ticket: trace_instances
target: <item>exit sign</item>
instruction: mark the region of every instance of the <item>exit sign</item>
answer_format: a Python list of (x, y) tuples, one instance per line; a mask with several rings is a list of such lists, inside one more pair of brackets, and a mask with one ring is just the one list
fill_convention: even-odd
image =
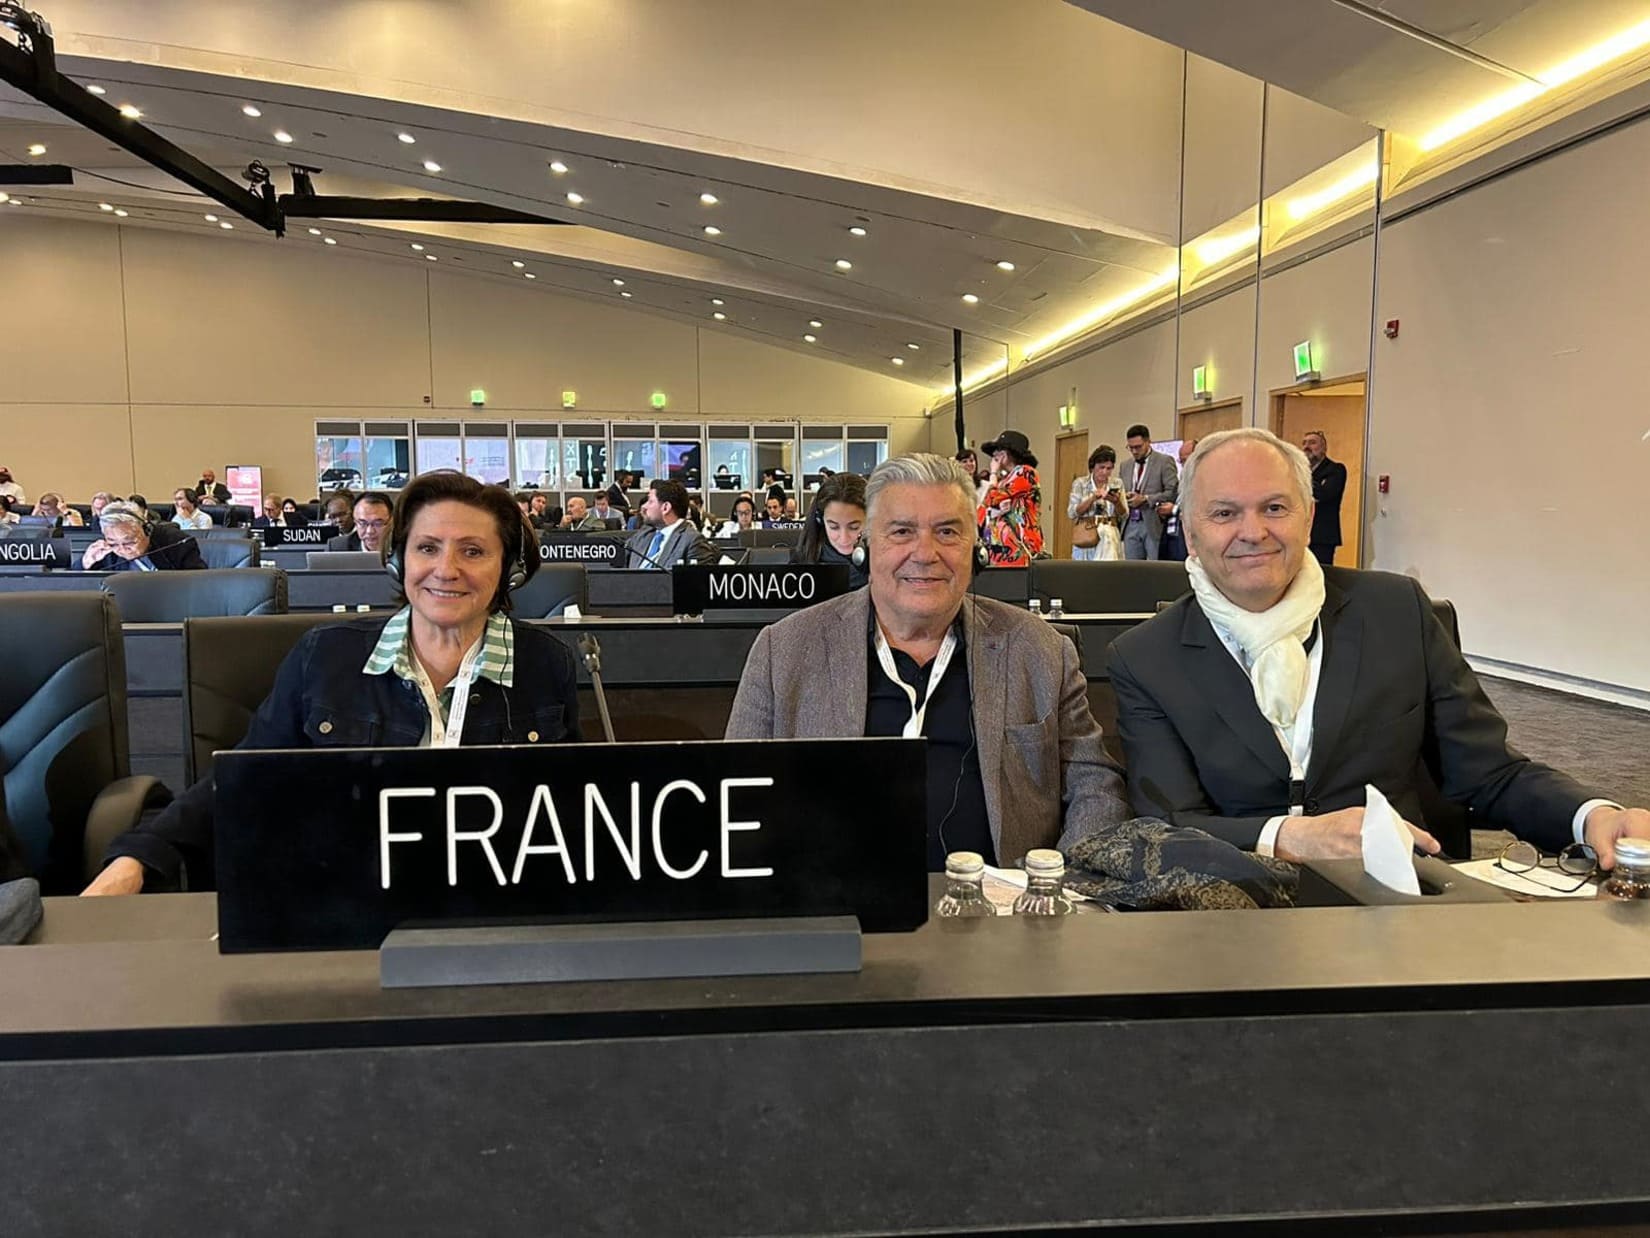
[(662, 409), (666, 406), (667, 400), (666, 394), (662, 392), (655, 392), (651, 395), (650, 402), (652, 407), (656, 409)]
[(1307, 340), (1294, 345), (1293, 352), (1295, 377), (1297, 381), (1314, 381), (1321, 377), (1311, 341)]
[(1212, 399), (1212, 394), (1209, 370), (1207, 365), (1194, 366), (1192, 372), (1192, 394), (1195, 399)]
[(485, 389), (473, 389), (470, 393), (470, 401), (472, 405), (477, 406), (484, 405), (486, 401), (486, 394)]

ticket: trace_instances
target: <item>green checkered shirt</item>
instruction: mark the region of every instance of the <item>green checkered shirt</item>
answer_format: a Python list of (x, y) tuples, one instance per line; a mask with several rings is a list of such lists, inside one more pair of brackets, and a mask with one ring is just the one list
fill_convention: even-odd
[[(392, 672), (404, 681), (416, 683), (418, 679), (409, 634), (411, 607), (403, 607), (388, 621), (363, 669), (363, 674), (378, 675)], [(481, 638), (481, 648), (476, 661), (476, 676), (489, 679), (506, 689), (513, 687), (513, 628), (507, 616), (496, 612), (490, 615)], [(439, 695), (443, 726), (450, 715), (454, 685), (450, 684)]]

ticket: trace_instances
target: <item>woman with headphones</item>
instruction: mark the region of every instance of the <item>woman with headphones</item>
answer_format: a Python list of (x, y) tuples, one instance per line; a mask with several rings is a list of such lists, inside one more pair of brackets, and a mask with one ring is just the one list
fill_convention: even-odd
[(846, 565), (850, 570), (850, 587), (857, 589), (867, 584), (868, 578), (865, 568), (855, 563), (852, 558), (855, 547), (859, 543), (866, 519), (866, 478), (855, 474), (841, 473), (825, 478), (816, 492), (793, 561), (800, 563), (834, 563)]
[[(401, 492), (392, 520), (385, 565), (399, 586), (398, 608), (392, 616), (320, 624), (308, 631), (282, 663), (272, 691), (251, 720), (242, 748), (403, 747), (550, 743), (580, 739), (574, 663), (569, 649), (550, 633), (509, 619), (510, 595), (538, 569), (537, 541), (507, 490), (446, 471), (419, 476)], [(204, 777), (153, 821), (118, 838), (106, 852), (106, 866), (85, 894), (209, 888), (213, 880), (212, 781)]]

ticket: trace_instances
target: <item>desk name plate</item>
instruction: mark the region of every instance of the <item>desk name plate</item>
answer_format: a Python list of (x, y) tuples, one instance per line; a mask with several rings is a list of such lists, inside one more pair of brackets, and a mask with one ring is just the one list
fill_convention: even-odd
[(848, 592), (850, 570), (843, 564), (792, 564), (788, 565), (678, 565), (672, 569), (672, 608), (675, 614), (695, 615), (718, 610), (801, 609)]
[(568, 563), (614, 567), (620, 565), (626, 550), (624, 535), (618, 532), (602, 533), (547, 530), (539, 534), (539, 554), (542, 563)]
[(265, 546), (290, 546), (323, 547), (340, 533), (339, 526), (331, 524), (314, 524), (297, 527), (274, 527), (255, 530), (260, 535)]
[[(925, 740), (865, 739), (389, 749), (237, 750), (217, 753), (213, 766), (220, 949), (227, 953), (280, 950), (376, 949), (394, 928), (855, 915), (865, 931), (905, 931), (927, 919)], [(850, 768), (858, 785), (878, 787), (875, 808), (824, 789)]]
[(0, 539), (0, 566), (15, 567), (42, 567), (58, 569), (66, 569), (72, 567), (73, 557), (68, 539), (57, 537), (48, 539)]

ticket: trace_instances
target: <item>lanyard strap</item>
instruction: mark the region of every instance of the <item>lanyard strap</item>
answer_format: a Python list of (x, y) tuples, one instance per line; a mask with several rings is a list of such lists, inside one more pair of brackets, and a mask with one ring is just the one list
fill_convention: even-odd
[(414, 651), (409, 648), (418, 686), (423, 696), (430, 718), (431, 747), (455, 748), (460, 745), (472, 684), (476, 674), (476, 667), (485, 638), (485, 633), (466, 654), (452, 683), (453, 703), (450, 712), (444, 718), (440, 703), (440, 696)]
[(902, 730), (902, 738), (916, 738), (921, 736), (926, 707), (947, 669), (957, 643), (954, 631), (948, 630), (932, 668), (922, 702), (918, 702), (916, 689), (898, 676), (890, 647), (879, 624), (875, 631), (876, 648), (879, 662), (886, 676), (905, 693), (912, 707), (912, 714)]

